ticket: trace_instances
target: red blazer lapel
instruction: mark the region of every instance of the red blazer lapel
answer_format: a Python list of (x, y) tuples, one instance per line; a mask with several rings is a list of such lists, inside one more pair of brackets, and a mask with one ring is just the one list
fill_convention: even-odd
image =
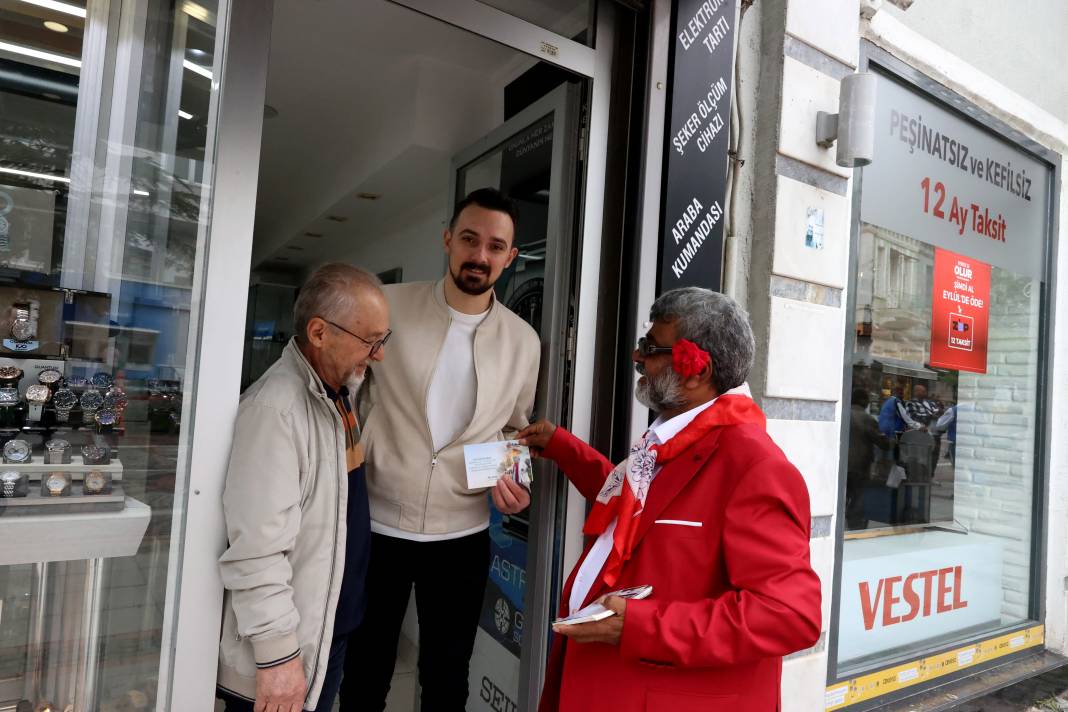
[[(701, 470), (717, 448), (719, 437), (725, 428), (719, 427), (711, 431), (707, 436), (690, 447), (664, 466), (654, 479), (650, 487), (640, 521), (632, 554), (636, 553), (644, 537), (660, 514), (679, 494)], [(587, 605), (608, 591), (603, 580), (600, 576), (591, 589), (583, 604)]]

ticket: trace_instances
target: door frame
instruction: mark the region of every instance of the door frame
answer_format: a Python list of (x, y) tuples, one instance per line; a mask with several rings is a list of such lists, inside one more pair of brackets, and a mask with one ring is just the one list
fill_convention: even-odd
[[(448, 192), (450, 201), (458, 200), (457, 180), (460, 170), (496, 150), (510, 139), (549, 115), (553, 114), (549, 210), (547, 222), (546, 255), (543, 278), (546, 291), (551, 297), (551, 308), (543, 308), (540, 330), (543, 334), (538, 390), (544, 396), (536, 415), (559, 423), (565, 416), (563, 395), (565, 366), (572, 332), (568, 319), (574, 304), (571, 294), (572, 253), (575, 200), (575, 167), (578, 157), (581, 101), (579, 87), (567, 81), (495, 128), (488, 134), (453, 157)], [(544, 676), (552, 612), (554, 540), (558, 522), (557, 505), (562, 477), (554, 470), (534, 480), (527, 554), (527, 573), (519, 677), (519, 699), (526, 702), (525, 709), (535, 709)]]
[[(243, 330), (235, 328), (246, 316), (262, 126), (274, 0), (254, 2), (220, 0), (218, 31), (225, 39), (213, 70), (221, 79), (217, 105), (211, 119), (214, 127), (214, 166), (209, 235), (224, 235), (225, 239), (207, 240), (206, 269), (194, 285), (193, 317), (200, 328), (191, 392), (193, 397), (186, 401), (182, 422), (194, 425), (188, 461), (189, 475), (185, 491), (175, 493), (177, 501), (185, 501), (185, 516), (174, 536), (182, 554), (179, 570), (168, 584), (166, 646), (160, 669), (160, 680), (170, 680), (169, 689), (158, 696), (156, 709), (213, 709), (223, 591), (216, 562), (226, 543), (221, 498), (238, 401), (243, 349)], [(612, 0), (597, 0), (594, 49), (475, 0), (388, 0), (569, 70), (590, 80), (584, 172), (578, 179), (581, 191), (575, 299), (575, 333), (596, 334), (608, 126), (616, 7)], [(570, 425), (577, 437), (590, 438), (596, 345), (591, 338), (574, 343)], [(563, 572), (575, 565), (581, 552), (585, 500), (569, 484), (565, 518)], [(532, 684), (526, 679), (525, 708), (535, 708), (541, 679)]]

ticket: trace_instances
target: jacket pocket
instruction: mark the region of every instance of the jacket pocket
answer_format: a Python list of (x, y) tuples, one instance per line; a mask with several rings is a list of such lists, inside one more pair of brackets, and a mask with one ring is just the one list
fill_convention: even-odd
[(656, 519), (650, 533), (656, 533), (659, 538), (665, 538), (670, 540), (700, 538), (705, 537), (707, 528), (703, 522), (679, 519), (666, 519)]
[(645, 712), (728, 712), (734, 710), (737, 706), (738, 694), (725, 694), (717, 695), (685, 692), (679, 691), (649, 689), (646, 694)]

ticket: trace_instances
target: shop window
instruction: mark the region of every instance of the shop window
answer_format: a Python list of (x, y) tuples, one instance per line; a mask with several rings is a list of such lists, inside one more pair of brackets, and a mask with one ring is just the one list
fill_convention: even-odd
[(212, 1), (101, 0), (50, 2), (0, 0), (0, 446), (4, 452), (0, 473), (0, 708), (82, 710), (155, 709), (170, 683), (165, 651), (170, 645), (174, 609), (167, 583), (178, 578), (180, 530), (189, 428), (182, 428), (183, 397), (195, 365), (186, 358), (196, 351), (194, 280), (206, 250), (211, 144), (208, 111), (215, 95), (216, 3)]
[(844, 398), (842, 553), (837, 572), (837, 610), (828, 701), (829, 710), (872, 699), (1042, 643), (1035, 573), (1041, 563), (1035, 538), (1042, 517), (1035, 485), (1041, 481), (1045, 352), (1047, 322), (1046, 291), (1050, 165), (1042, 158), (903, 79), (873, 64), (878, 77), (875, 159), (861, 172), (859, 226), (854, 244), (852, 355)]

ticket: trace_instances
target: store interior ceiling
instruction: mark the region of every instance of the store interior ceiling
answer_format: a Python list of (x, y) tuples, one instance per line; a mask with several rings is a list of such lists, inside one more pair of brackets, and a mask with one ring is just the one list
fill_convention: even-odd
[[(503, 119), (503, 86), (537, 62), (534, 58), (385, 0), (276, 0), (274, 10), (252, 264), (254, 271), (298, 273), (352, 251), (360, 240), (370, 240), (396, 226), (413, 207), (439, 199), (443, 216), (447, 209), (451, 157), (482, 137)], [(549, 0), (544, 7), (545, 16), (580, 29), (587, 25), (586, 3), (573, 0)], [(537, 3), (525, 3), (527, 16)], [(508, 2), (491, 2), (500, 8)]]

